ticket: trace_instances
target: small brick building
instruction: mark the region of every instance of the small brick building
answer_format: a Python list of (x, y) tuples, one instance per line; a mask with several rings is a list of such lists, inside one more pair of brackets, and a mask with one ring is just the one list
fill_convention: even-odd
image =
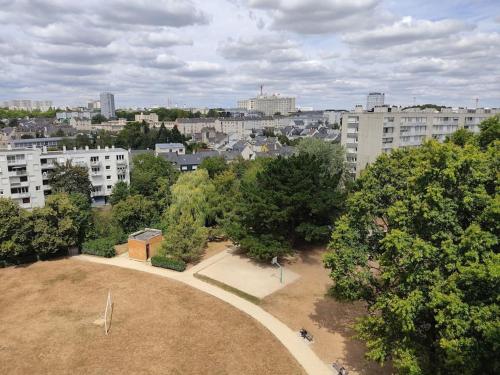
[(144, 261), (157, 254), (157, 252), (163, 240), (162, 231), (157, 229), (146, 228), (146, 229), (133, 233), (129, 236), (128, 241), (128, 250), (129, 258)]

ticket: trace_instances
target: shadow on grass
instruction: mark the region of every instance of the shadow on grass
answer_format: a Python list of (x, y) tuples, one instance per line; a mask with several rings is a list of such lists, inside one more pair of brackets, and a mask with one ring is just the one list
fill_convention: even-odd
[(206, 276), (196, 273), (193, 276), (198, 279), (205, 282), (218, 287), (222, 289), (238, 296), (254, 304), (259, 305), (261, 301), (260, 299), (252, 295), (246, 293), (240, 290)]

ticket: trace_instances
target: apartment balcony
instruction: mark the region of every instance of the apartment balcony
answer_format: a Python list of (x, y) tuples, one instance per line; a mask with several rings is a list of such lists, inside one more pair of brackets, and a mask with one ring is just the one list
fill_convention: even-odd
[(12, 170), (14, 171), (9, 171), (8, 174), (10, 176), (27, 176), (28, 174), (27, 170)]
[(10, 198), (13, 199), (17, 199), (30, 198), (30, 196), (31, 196), (29, 192), (24, 192), (26, 193), (17, 193), (11, 194)]
[(26, 159), (18, 159), (14, 160), (7, 160), (8, 167), (9, 166), (22, 165), (26, 165), (27, 163)]
[(128, 166), (128, 164), (126, 160), (117, 160), (116, 163), (116, 165)]
[[(101, 162), (97, 160), (98, 161), (90, 161), (90, 165), (93, 167), (97, 167), (101, 165)], [(81, 164), (85, 165), (84, 163)]]

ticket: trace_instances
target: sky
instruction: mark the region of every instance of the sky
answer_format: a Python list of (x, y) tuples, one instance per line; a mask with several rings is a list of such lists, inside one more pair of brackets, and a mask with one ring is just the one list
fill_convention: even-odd
[(15, 99), (51, 100), (58, 106), (84, 105), (104, 91), (114, 92), (117, 108), (173, 105), (192, 107), (235, 107), (237, 100), (255, 96), (263, 84), (264, 92), (295, 96), (299, 106), (321, 109), (351, 109), (357, 104), (365, 104), (368, 91), (385, 92), (387, 104), (400, 105), (432, 103), (453, 106), (475, 107), (475, 98), (483, 107), (500, 107), (500, 0), (148, 0), (0, 0), (0, 101)]

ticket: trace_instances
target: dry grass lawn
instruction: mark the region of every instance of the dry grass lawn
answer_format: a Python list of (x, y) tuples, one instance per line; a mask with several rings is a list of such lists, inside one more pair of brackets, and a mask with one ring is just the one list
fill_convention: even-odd
[(327, 270), (323, 267), (322, 256), (326, 249), (320, 248), (301, 251), (292, 259), (285, 263), (285, 278), (287, 269), (302, 276), (296, 281), (262, 300), (260, 306), (269, 312), (296, 331), (305, 328), (313, 334), (314, 338), (312, 348), (323, 361), (327, 363), (338, 361), (345, 365), (350, 374), (363, 374), (370, 375), (391, 374), (391, 368), (382, 368), (378, 365), (364, 359), (365, 347), (363, 343), (353, 338), (355, 333), (352, 327), (358, 317), (362, 316), (366, 311), (361, 303), (341, 303), (326, 295), (331, 283)]
[[(1, 374), (223, 374), (305, 374), (302, 369), (283, 346), (264, 328), (245, 314), (210, 296), (175, 281), (140, 272), (68, 259), (54, 261), (40, 262), (24, 267), (0, 269), (0, 280), (0, 370)], [(102, 314), (108, 289), (112, 291), (115, 305), (110, 335), (105, 337), (103, 328), (93, 323)]]

